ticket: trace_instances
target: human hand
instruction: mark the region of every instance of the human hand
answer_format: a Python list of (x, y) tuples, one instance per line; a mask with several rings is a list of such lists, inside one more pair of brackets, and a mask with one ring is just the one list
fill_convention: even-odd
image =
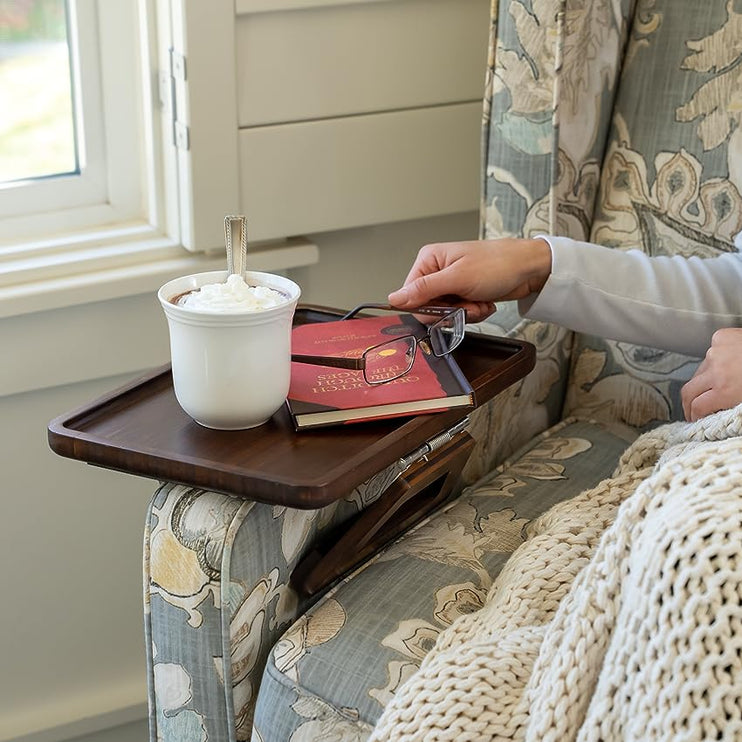
[(709, 414), (724, 409), (729, 409), (742, 402), (742, 376), (740, 369), (742, 358), (742, 328), (725, 328), (716, 331), (713, 336), (711, 346), (708, 350), (704, 359), (691, 379), (682, 387), (681, 396), (685, 416), (688, 421), (695, 421)]
[(498, 240), (439, 243), (425, 245), (419, 252), (402, 288), (390, 294), (388, 298), (391, 305), (401, 309), (410, 309), (433, 303), (464, 307), (467, 313), (467, 322), (479, 322), (495, 311), (494, 302), (523, 298), (541, 289), (549, 276), (551, 269), (551, 249), (544, 239), (500, 239)]

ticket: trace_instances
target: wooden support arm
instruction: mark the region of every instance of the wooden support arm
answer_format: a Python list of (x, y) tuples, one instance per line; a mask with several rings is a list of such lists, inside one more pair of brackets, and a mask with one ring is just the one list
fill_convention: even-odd
[(458, 480), (474, 446), (474, 439), (465, 431), (456, 434), (450, 441), (412, 465), (372, 504), (349, 523), (344, 523), (326, 536), (305, 556), (292, 573), (291, 584), (303, 596), (312, 596), (361, 563), (446, 501)]

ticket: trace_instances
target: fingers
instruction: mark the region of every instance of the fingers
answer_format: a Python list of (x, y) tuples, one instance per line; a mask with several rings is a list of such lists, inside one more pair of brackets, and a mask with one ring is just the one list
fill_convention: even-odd
[(689, 416), (687, 418), (689, 422), (694, 422), (706, 416), (723, 409), (727, 409), (728, 405), (723, 402), (715, 390), (710, 389), (693, 398), (690, 408)]
[(722, 410), (731, 408), (742, 403), (742, 378), (738, 372), (740, 359), (742, 355), (742, 330), (738, 328), (725, 328), (714, 332), (711, 344), (703, 361), (692, 378), (682, 387), (681, 396), (684, 414), (687, 420), (695, 421), (706, 415)]
[(496, 305), (492, 302), (476, 302), (465, 306), (467, 322), (474, 323), (480, 322), (493, 314), (496, 310)]
[(713, 402), (712, 380), (708, 374), (697, 374), (681, 388), (681, 397), (684, 415), (687, 421), (695, 421), (704, 415), (717, 410), (710, 410)]
[(394, 306), (400, 308), (413, 308), (432, 303), (434, 299), (451, 292), (451, 280), (446, 269), (436, 272), (418, 276), (400, 289), (388, 295), (388, 301)]
[(693, 376), (681, 389), (681, 398), (685, 419), (689, 421), (693, 419), (691, 410), (693, 401), (702, 394), (710, 389), (712, 385), (712, 380), (706, 372), (708, 367), (708, 360), (704, 360), (696, 370)]
[(405, 286), (422, 276), (436, 272), (446, 267), (449, 259), (448, 254), (450, 247), (444, 243), (425, 245), (420, 249), (404, 281)]
[(739, 401), (728, 394), (727, 391), (709, 386), (709, 382), (694, 385), (687, 395), (686, 400), (686, 388), (690, 382), (683, 387), (683, 407), (686, 420), (693, 422), (713, 413), (735, 406)]
[(401, 288), (388, 294), (388, 300), (391, 306), (402, 309), (411, 308), (415, 308), (415, 306), (420, 306), (420, 304), (415, 305), (411, 299), (411, 297), (415, 294), (410, 292), (408, 286), (404, 286)]
[(486, 316), (493, 310), (483, 305), (489, 297), (481, 286), (484, 277), (491, 272), (487, 266), (488, 253), (482, 246), (482, 242), (466, 242), (438, 243), (426, 245), (420, 250), (405, 280), (403, 287), (389, 294), (389, 302), (395, 306), (407, 309), (433, 303), (461, 306), (472, 312), (473, 316)]
[(479, 321), (494, 312), (493, 301), (519, 299), (542, 288), (551, 271), (551, 250), (548, 243), (541, 239), (528, 240), (504, 238), (497, 240), (441, 243), (430, 244), (421, 248), (403, 287), (389, 294), (388, 300), (394, 306), (404, 309), (412, 309), (426, 304), (435, 303), (466, 307), (469, 321)]
[(428, 301), (410, 301), (402, 304), (402, 300), (397, 298), (401, 292), (400, 290), (389, 295), (389, 302), (392, 307), (400, 309), (411, 310), (426, 304), (430, 304), (444, 306), (459, 307), (464, 309), (466, 313), (466, 321), (469, 323), (477, 323), (484, 320), (493, 314), (496, 310), (496, 305), (492, 302), (472, 302), (459, 299), (446, 297), (435, 297)]

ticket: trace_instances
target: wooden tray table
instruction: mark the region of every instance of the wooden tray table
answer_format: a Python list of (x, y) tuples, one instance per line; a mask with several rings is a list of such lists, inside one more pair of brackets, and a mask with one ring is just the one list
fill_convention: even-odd
[[(322, 507), (344, 496), (356, 486), (466, 416), (471, 409), (454, 409), (444, 412), (295, 432), (286, 408), (282, 408), (264, 426), (242, 431), (217, 431), (199, 426), (180, 408), (173, 392), (170, 365), (157, 369), (95, 401), (55, 419), (48, 426), (48, 443), (57, 454), (96, 465), (163, 481), (171, 481), (269, 503), (307, 509)], [(477, 407), (528, 373), (535, 363), (535, 349), (527, 342), (469, 333), (453, 355), (474, 389)], [(296, 310), (295, 324), (338, 319), (342, 310), (301, 305)]]
[[(132, 474), (220, 492), (257, 501), (306, 509), (317, 509), (349, 494), (354, 488), (396, 461), (400, 466), (399, 475), (383, 494), (356, 518), (314, 544), (293, 571), (291, 582), (302, 595), (312, 595), (323, 589), (449, 498), (475, 443), (464, 428), (471, 408), (456, 408), (443, 412), (295, 432), (287, 409), (280, 409), (264, 426), (242, 431), (218, 431), (199, 426), (180, 408), (173, 391), (171, 371), (168, 364), (76, 410), (55, 418), (48, 426), (48, 439), (52, 450), (65, 457)], [(535, 364), (535, 348), (527, 342), (469, 333), (453, 355), (475, 391), (475, 406), (479, 406), (527, 374)], [(303, 305), (297, 308), (294, 324), (339, 319), (342, 310)]]

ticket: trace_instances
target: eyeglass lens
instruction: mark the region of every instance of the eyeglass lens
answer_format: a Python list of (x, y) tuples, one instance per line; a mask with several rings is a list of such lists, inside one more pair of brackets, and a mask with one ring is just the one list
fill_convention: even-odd
[(445, 355), (455, 349), (460, 343), (464, 336), (464, 312), (457, 311), (448, 315), (429, 327), (429, 331), (430, 343), (433, 354), (439, 357)]
[(364, 378), (368, 384), (380, 384), (401, 377), (409, 371), (413, 364), (416, 352), (416, 341), (414, 337), (408, 336), (403, 336), (366, 350), (364, 354), (365, 361)]

